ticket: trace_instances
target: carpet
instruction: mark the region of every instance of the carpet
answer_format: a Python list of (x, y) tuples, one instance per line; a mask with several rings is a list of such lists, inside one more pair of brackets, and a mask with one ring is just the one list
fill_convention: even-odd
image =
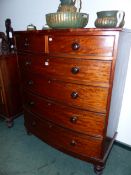
[[(28, 136), (24, 127), (24, 123), (23, 116), (18, 117), (20, 118), (15, 119), (14, 127), (8, 129), (4, 120), (0, 120), (0, 175), (95, 175), (92, 164), (90, 164), (70, 156), (63, 153), (55, 149), (43, 142), (39, 139), (33, 135)], [(114, 145), (110, 155), (109, 156), (106, 166), (104, 170), (103, 175), (131, 175), (131, 151), (123, 148), (117, 145)]]

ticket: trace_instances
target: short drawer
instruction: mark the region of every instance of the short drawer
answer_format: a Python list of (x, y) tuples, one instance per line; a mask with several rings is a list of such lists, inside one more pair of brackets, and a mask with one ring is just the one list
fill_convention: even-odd
[(63, 105), (59, 103), (54, 103), (54, 102), (37, 96), (26, 92), (24, 92), (24, 97), (25, 95), (24, 102), (24, 106), (33, 113), (37, 114), (39, 116), (44, 119), (46, 119), (55, 123), (61, 126), (75, 131), (78, 132), (90, 135), (97, 137), (103, 137), (105, 126), (105, 116), (106, 115), (97, 113), (81, 110), (64, 105)]
[(16, 33), (15, 39), (16, 37), (16, 42), (17, 50), (19, 51), (26, 50), (24, 51), (39, 52), (44, 52), (45, 50), (45, 40), (44, 36), (40, 35), (33, 34), (35, 35), (32, 36), (30, 32), (25, 34), (24, 33), (20, 35), (17, 35)]
[(19, 62), (21, 70), (24, 74), (27, 71), (31, 72), (35, 72), (38, 74), (49, 75), (58, 79), (61, 79), (72, 82), (77, 82), (83, 84), (90, 84), (105, 86), (109, 86), (110, 75), (111, 67), (111, 61), (93, 60), (74, 59), (70, 59), (53, 57), (46, 59), (44, 55), (40, 54), (39, 55), (25, 54), (19, 54)]
[(26, 76), (26, 78), (24, 80), (24, 86), (29, 90), (43, 97), (45, 97), (71, 106), (89, 110), (98, 112), (102, 112), (105, 113), (106, 111), (107, 100), (108, 94), (108, 88), (81, 85), (79, 84), (68, 83), (63, 81), (59, 81), (51, 79), (49, 77), (37, 75), (32, 73), (31, 75)]
[(35, 116), (30, 113), (26, 111), (25, 112), (25, 125), (28, 131), (29, 131), (40, 138), (41, 139), (51, 145), (61, 150), (70, 151), (70, 152), (85, 156), (100, 158), (101, 156), (102, 140), (100, 139), (80, 134), (78, 134), (69, 130), (65, 129), (45, 120), (41, 120)]
[(55, 36), (53, 35), (48, 37), (48, 52), (53, 55), (54, 54), (58, 54), (58, 53), (63, 55), (66, 56), (65, 54), (70, 54), (70, 57), (75, 54), (77, 58), (80, 55), (89, 55), (106, 56), (111, 56), (113, 55), (114, 39), (115, 39), (114, 36), (98, 35), (97, 36), (93, 35), (83, 36)]

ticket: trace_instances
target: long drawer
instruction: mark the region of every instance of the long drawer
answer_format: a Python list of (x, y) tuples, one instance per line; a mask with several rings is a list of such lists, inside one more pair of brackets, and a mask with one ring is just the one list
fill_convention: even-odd
[(105, 127), (105, 117), (107, 117), (103, 114), (96, 113), (87, 111), (81, 110), (67, 106), (58, 103), (54, 103), (54, 102), (37, 96), (33, 94), (27, 93), (29, 92), (24, 92), (24, 103), (25, 108), (36, 114), (42, 118), (53, 122), (63, 127), (65, 127), (71, 130), (73, 130), (77, 132), (86, 134), (91, 135), (97, 137), (103, 137), (103, 135)]
[(93, 60), (75, 59), (71, 59), (55, 57), (47, 58), (43, 55), (41, 54), (37, 55), (27, 54), (21, 54), (23, 55), (19, 55), (19, 62), (21, 70), (25, 75), (26, 71), (40, 73), (38, 74), (49, 75), (55, 77), (58, 79), (61, 79), (72, 82), (80, 82), (83, 84), (91, 84), (105, 86), (109, 86), (110, 75), (111, 67), (111, 61)]
[[(98, 36), (100, 35), (95, 36), (91, 35), (85, 36), (57, 36), (52, 35), (48, 36), (48, 51), (51, 55), (55, 54), (53, 55), (60, 53), (58, 54), (63, 54), (65, 57), (67, 53), (71, 58), (71, 55), (75, 55), (76, 57), (84, 55), (89, 55), (106, 56), (113, 56), (114, 46), (114, 40), (115, 40), (114, 36)], [(61, 44), (62, 43), (64, 44)]]
[(24, 87), (30, 91), (31, 91), (34, 93), (47, 98), (52, 99), (56, 101), (64, 103), (71, 106), (77, 107), (82, 109), (86, 109), (92, 111), (100, 112), (105, 113), (106, 111), (107, 102), (108, 94), (108, 88), (97, 87), (81, 85), (77, 84), (67, 83), (63, 81), (59, 81), (51, 79), (49, 77), (37, 75), (32, 73), (32, 74), (26, 76), (24, 80)]
[(72, 132), (56, 125), (51, 122), (47, 122), (46, 120), (41, 120), (32, 114), (25, 110), (25, 125), (28, 131), (32, 132), (34, 134), (49, 144), (56, 147), (61, 150), (66, 150), (85, 156), (100, 158), (101, 156), (101, 154), (102, 140), (80, 134), (75, 133), (77, 132)]

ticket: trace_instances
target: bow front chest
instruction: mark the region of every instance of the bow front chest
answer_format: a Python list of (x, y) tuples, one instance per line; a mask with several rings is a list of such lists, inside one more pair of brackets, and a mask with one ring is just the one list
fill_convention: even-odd
[(116, 136), (118, 117), (113, 115), (110, 111), (112, 96), (112, 92), (114, 81), (114, 75), (117, 57), (121, 60), (121, 57), (119, 51), (120, 35), (124, 35), (121, 29), (69, 29), (57, 30), (49, 29), (51, 30), (35, 31), (15, 32), (15, 37), (17, 49), (18, 60), (22, 78), (24, 102), (24, 110), (25, 126), (28, 132), (32, 133), (50, 145), (70, 155), (94, 164), (94, 169), (97, 174), (101, 174), (106, 162), (109, 153)]

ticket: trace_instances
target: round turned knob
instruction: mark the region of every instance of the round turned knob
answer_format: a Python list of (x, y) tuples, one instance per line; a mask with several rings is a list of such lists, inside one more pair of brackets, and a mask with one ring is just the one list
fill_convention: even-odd
[(77, 144), (75, 140), (72, 140), (70, 144), (73, 146), (75, 146)]
[(79, 67), (73, 67), (71, 70), (71, 71), (73, 74), (77, 74), (79, 71), (80, 70)]
[(34, 84), (33, 80), (29, 80), (31, 81), (28, 81), (28, 85), (33, 85)]
[(72, 92), (71, 95), (72, 99), (76, 99), (78, 97), (78, 93), (76, 92)]
[(52, 128), (53, 126), (53, 124), (49, 122), (47, 123), (49, 128)]
[(34, 101), (30, 101), (29, 104), (31, 106), (32, 106), (36, 103)]
[(71, 123), (76, 123), (78, 119), (78, 117), (76, 116), (72, 116), (70, 119)]
[(51, 80), (48, 80), (48, 84), (51, 84)]
[(27, 47), (29, 46), (29, 43), (27, 37), (25, 40), (24, 46)]
[(27, 65), (31, 65), (31, 61), (26, 61), (25, 63), (26, 67)]
[(29, 43), (25, 42), (24, 45), (26, 47), (30, 46), (29, 45)]
[(53, 104), (49, 102), (48, 101), (47, 105), (50, 106)]
[(52, 128), (54, 126), (51, 124), (49, 124), (49, 128)]
[(76, 42), (72, 44), (72, 50), (78, 50), (80, 47), (79, 43), (76, 43)]

